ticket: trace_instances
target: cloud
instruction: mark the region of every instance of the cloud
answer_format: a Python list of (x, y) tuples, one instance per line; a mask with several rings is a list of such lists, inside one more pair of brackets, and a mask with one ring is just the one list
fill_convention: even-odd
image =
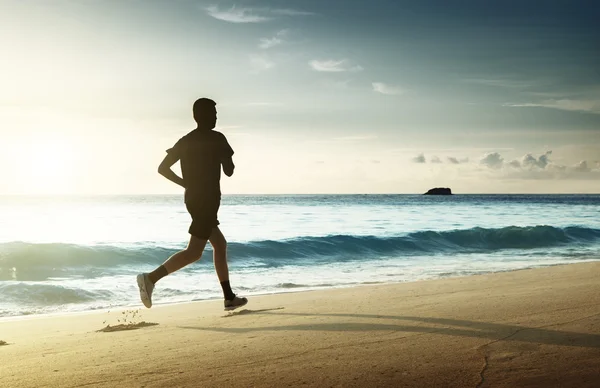
[(251, 55), (250, 58), (250, 63), (254, 71), (265, 71), (270, 69), (274, 67), (275, 65), (276, 64), (265, 56), (259, 55)]
[(467, 163), (469, 162), (469, 158), (465, 158), (461, 159), (460, 160), (455, 157), (447, 157), (448, 162), (451, 164), (456, 164)]
[(513, 107), (536, 107), (569, 111), (574, 111), (598, 114), (600, 114), (600, 99), (591, 99), (587, 100), (577, 99), (550, 99), (538, 103), (504, 104), (504, 106)]
[(266, 16), (257, 14), (253, 9), (249, 8), (238, 8), (234, 6), (227, 10), (220, 10), (217, 5), (213, 5), (206, 8), (206, 11), (208, 15), (216, 19), (232, 23), (258, 23), (265, 22), (271, 20), (271, 18)]
[(518, 161), (516, 160), (512, 160), (514, 161), (509, 162), (509, 166), (513, 168), (516, 168), (517, 169), (521, 167), (521, 163)]
[(259, 48), (264, 49), (268, 49), (282, 44), (286, 41), (283, 38), (288, 34), (288, 30), (284, 29), (277, 32), (273, 37), (269, 38), (262, 38), (260, 39)]
[(551, 155), (552, 151), (547, 151), (546, 153), (537, 158), (530, 154), (526, 154), (522, 159), (520, 166), (524, 168), (530, 168), (537, 167), (543, 169), (549, 164), (549, 155)]
[(268, 49), (282, 44), (283, 40), (275, 36), (276, 37), (268, 38), (262, 38), (260, 39), (259, 48), (264, 49)]
[(492, 153), (490, 153), (485, 155), (480, 161), (480, 164), (482, 164), (488, 167), (492, 168), (497, 169), (501, 168), (504, 162), (504, 160), (500, 154), (496, 152)]
[(297, 16), (306, 16), (313, 15), (313, 13), (309, 12), (291, 9), (277, 9), (261, 8), (239, 7), (235, 6), (235, 5), (228, 9), (221, 9), (216, 5), (212, 5), (205, 8), (205, 10), (209, 16), (222, 21), (233, 23), (261, 23), (269, 21), (278, 16), (288, 16), (292, 17)]
[(421, 163), (426, 163), (426, 159), (424, 155), (425, 154), (421, 154), (417, 156), (411, 159), (414, 163), (418, 163), (423, 164)]
[(596, 163), (594, 167), (590, 166), (585, 159), (576, 164), (570, 166), (553, 163), (549, 158), (553, 151), (548, 151), (538, 157), (529, 153), (523, 156), (520, 161), (515, 159), (505, 164), (501, 155), (497, 153), (488, 154), (482, 159), (481, 163), (494, 170), (499, 172), (499, 177), (514, 179), (596, 179), (600, 178), (600, 164)]
[(461, 80), (464, 82), (474, 84), (496, 87), (511, 88), (519, 89), (528, 88), (541, 83), (535, 82), (527, 81), (506, 79), (490, 78), (468, 78)]
[[(446, 159), (450, 165), (451, 164), (456, 165), (469, 162), (469, 158), (464, 158), (459, 160), (458, 158), (454, 157), (446, 157)], [(416, 157), (412, 158), (412, 161), (416, 163), (427, 163), (427, 160), (423, 153), (421, 153)], [(444, 163), (443, 159), (435, 155), (430, 158), (429, 163), (436, 164), (440, 164)]]
[(270, 12), (276, 15), (289, 16), (311, 16), (316, 14), (312, 12), (298, 10), (290, 9), (275, 9)]
[(589, 167), (588, 166), (587, 161), (583, 160), (584, 161), (581, 161), (573, 167), (573, 170), (579, 172), (590, 172), (593, 170)]
[(372, 83), (373, 91), (383, 94), (388, 95), (398, 95), (403, 93), (403, 90), (397, 87), (385, 84), (385, 83), (378, 82), (374, 82)]
[(336, 60), (331, 59), (327, 60), (312, 60), (308, 63), (313, 70), (321, 72), (354, 72), (363, 70), (362, 66), (356, 65), (351, 65), (347, 59)]

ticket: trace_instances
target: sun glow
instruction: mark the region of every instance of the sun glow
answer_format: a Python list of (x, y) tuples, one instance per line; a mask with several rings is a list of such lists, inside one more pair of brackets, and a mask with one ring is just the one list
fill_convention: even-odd
[(22, 144), (21, 153), (22, 157), (19, 163), (19, 169), (23, 190), (29, 194), (55, 194), (66, 193), (70, 191), (74, 182), (74, 174), (76, 159), (73, 147), (67, 139), (51, 138), (43, 138)]

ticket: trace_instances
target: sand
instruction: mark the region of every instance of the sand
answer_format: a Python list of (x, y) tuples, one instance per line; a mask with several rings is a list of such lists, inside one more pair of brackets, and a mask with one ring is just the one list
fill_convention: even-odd
[(0, 387), (12, 387), (388, 387), (600, 387), (600, 262), (587, 263), (449, 279), (251, 297), (250, 302), (244, 309), (234, 314), (223, 312), (221, 300), (159, 306), (150, 309), (103, 311), (0, 321), (0, 340), (7, 343), (0, 347)]

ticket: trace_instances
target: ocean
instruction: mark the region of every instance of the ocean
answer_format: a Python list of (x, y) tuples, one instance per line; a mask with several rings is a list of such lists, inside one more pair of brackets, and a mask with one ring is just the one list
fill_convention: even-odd
[[(405, 282), (505, 271), (600, 259), (600, 195), (464, 195), (442, 196), (400, 195), (224, 195), (219, 215), (222, 230), (228, 241), (230, 276), (233, 291), (250, 299), (254, 295), (382, 283)], [(141, 307), (135, 279), (136, 274), (154, 269), (170, 255), (187, 246), (189, 219), (181, 195), (136, 196), (0, 197), (0, 317), (69, 312), (126, 307)], [(158, 282), (153, 299), (155, 305), (220, 298), (221, 292), (212, 261), (212, 252), (209, 244), (201, 260)]]

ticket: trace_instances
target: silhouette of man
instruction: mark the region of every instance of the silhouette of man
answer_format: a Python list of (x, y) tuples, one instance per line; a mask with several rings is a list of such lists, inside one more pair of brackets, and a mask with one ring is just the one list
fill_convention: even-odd
[[(228, 177), (232, 176), (235, 167), (232, 158), (234, 152), (223, 134), (214, 130), (217, 119), (216, 102), (206, 98), (200, 98), (193, 104), (193, 115), (198, 127), (183, 137), (171, 148), (167, 150), (167, 154), (157, 170), (162, 176), (185, 188), (185, 205), (192, 219), (189, 231), (191, 236), (187, 248), (171, 256), (160, 266), (150, 273), (143, 273), (136, 276), (142, 302), (149, 309), (152, 305), (152, 293), (157, 282), (162, 278), (200, 259), (208, 240), (213, 248), (213, 257), (215, 269), (223, 291), (225, 310), (232, 310), (246, 304), (248, 299), (234, 295), (230, 286), (226, 247), (227, 243), (218, 226), (219, 222), (217, 216), (221, 198), (220, 184), (221, 168)], [(180, 177), (170, 169), (179, 160), (183, 177)]]

